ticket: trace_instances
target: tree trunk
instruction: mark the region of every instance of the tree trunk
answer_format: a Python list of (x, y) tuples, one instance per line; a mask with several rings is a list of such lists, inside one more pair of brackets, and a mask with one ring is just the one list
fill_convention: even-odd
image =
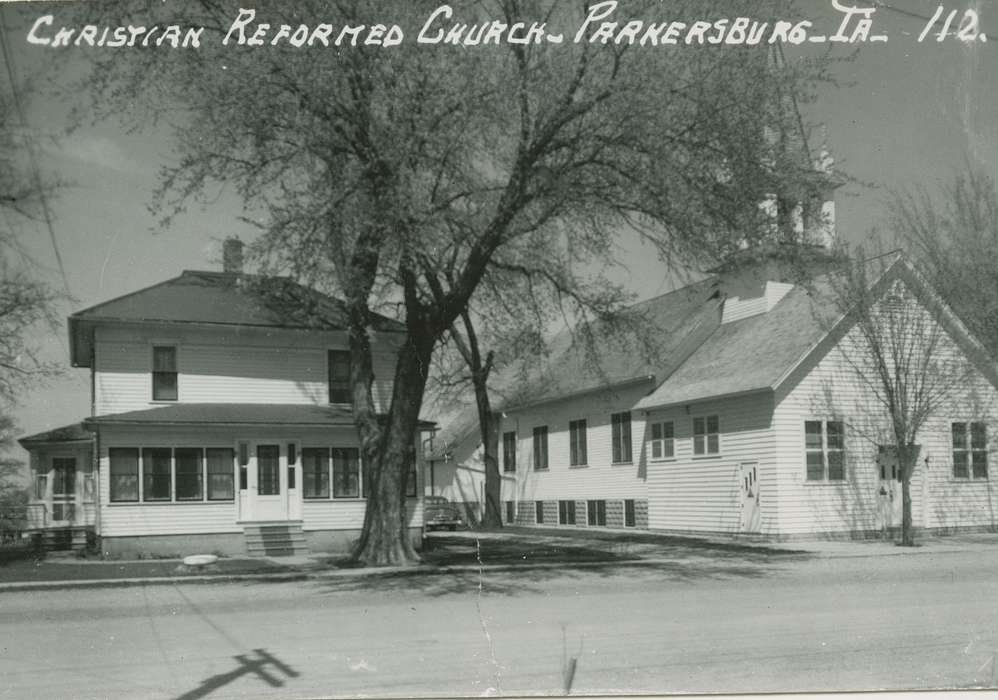
[(371, 566), (408, 565), (420, 562), (410, 537), (406, 499), (406, 479), (415, 466), (419, 416), (426, 382), (432, 343), (426, 340), (414, 341), (411, 336), (398, 352), (392, 399), (386, 422), (373, 442), (365, 440), (365, 430), (361, 430), (364, 456), (368, 466), (365, 477), (367, 481), (365, 519), (361, 536), (353, 551), (353, 559)]
[(498, 463), (498, 418), (491, 411), (487, 394), (483, 397), (478, 395), (478, 390), (476, 386), (476, 395), (479, 412), (479, 419), (483, 448), (483, 459), (485, 474), (485, 504), (482, 525), (484, 529), (502, 528), (501, 506), (501, 481)]
[(918, 445), (908, 444), (898, 449), (898, 457), (901, 477), (902, 499), (901, 546), (915, 546), (912, 519), (912, 504), (910, 484), (920, 449)]

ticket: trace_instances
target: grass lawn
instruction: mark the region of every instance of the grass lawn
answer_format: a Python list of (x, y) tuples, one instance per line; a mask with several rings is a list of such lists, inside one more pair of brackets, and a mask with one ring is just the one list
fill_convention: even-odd
[(182, 566), (181, 560), (115, 561), (60, 559), (21, 559), (16, 561), (0, 562), (0, 583), (99, 580), (127, 578), (179, 578), (203, 574), (249, 574), (294, 572), (296, 569), (261, 559), (223, 558), (211, 565), (194, 571)]

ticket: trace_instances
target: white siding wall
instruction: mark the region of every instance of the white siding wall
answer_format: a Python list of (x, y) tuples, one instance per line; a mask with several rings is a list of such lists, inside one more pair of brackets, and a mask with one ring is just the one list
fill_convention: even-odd
[[(151, 401), (151, 376), (152, 348), (153, 344), (176, 344), (178, 348), (179, 403), (300, 403), (323, 404), (328, 401), (327, 376), (327, 348), (346, 348), (345, 334), (329, 332), (267, 331), (256, 329), (229, 329), (163, 326), (102, 328), (96, 332), (95, 408), (98, 416), (148, 408), (162, 404)], [(394, 349), (385, 343), (396, 342), (396, 337), (386, 334), (376, 338), (376, 345), (386, 348), (375, 354), (375, 400), (381, 410), (388, 406), (394, 370)]]
[[(648, 391), (647, 385), (622, 389), (611, 394), (600, 393), (546, 404), (536, 407), (508, 413), (502, 421), (500, 432), (499, 466), (503, 468), (502, 433), (515, 430), (517, 437), (517, 459), (515, 479), (504, 479), (502, 499), (522, 501), (572, 499), (642, 499), (646, 497), (644, 468), (642, 458), (643, 417), (639, 412), (631, 411), (632, 461), (625, 464), (612, 464), (611, 414), (630, 410), (636, 401)], [(587, 419), (587, 465), (575, 467), (570, 465), (569, 421)], [(533, 427), (548, 426), (548, 448), (549, 470), (535, 471), (533, 461)]]
[[(748, 462), (758, 462), (762, 534), (773, 534), (776, 528), (776, 491), (775, 444), (771, 430), (772, 400), (768, 393), (743, 397), (698, 403), (649, 412), (646, 422), (673, 421), (675, 433), (675, 459), (648, 462), (649, 528), (674, 531), (735, 533), (739, 531), (741, 519), (740, 464)], [(713, 456), (693, 456), (693, 417), (719, 415), (720, 452)]]
[[(883, 522), (878, 517), (880, 481), (876, 460), (878, 444), (893, 444), (887, 414), (868, 385), (859, 378), (854, 367), (857, 358), (865, 357), (853, 331), (825, 356), (785, 397), (780, 397), (773, 419), (778, 442), (780, 531), (789, 534), (874, 530)], [(986, 379), (975, 371), (972, 378), (956, 386), (918, 436), (923, 449), (911, 482), (913, 523), (917, 527), (945, 527), (995, 525), (998, 503), (991, 480), (953, 479), (950, 428), (951, 421), (986, 420), (991, 451), (998, 442), (998, 394)], [(804, 442), (804, 420), (834, 419), (846, 422), (846, 482), (807, 482)], [(937, 357), (951, 357), (962, 351), (946, 336)], [(995, 451), (988, 460), (992, 480), (995, 476)]]

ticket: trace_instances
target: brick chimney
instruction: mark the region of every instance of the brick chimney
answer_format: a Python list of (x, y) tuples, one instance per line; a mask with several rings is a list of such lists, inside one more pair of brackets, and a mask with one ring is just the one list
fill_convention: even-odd
[(236, 273), (238, 274), (243, 272), (243, 242), (235, 237), (229, 237), (223, 243), (223, 271), (227, 273)]

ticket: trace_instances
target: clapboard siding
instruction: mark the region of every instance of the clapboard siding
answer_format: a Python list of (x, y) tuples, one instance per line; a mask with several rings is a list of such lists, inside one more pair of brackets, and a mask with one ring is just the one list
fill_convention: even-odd
[[(675, 459), (659, 461), (649, 460), (647, 486), (649, 529), (735, 533), (739, 531), (741, 519), (740, 464), (750, 462), (757, 462), (761, 497), (761, 533), (776, 533), (776, 500), (775, 445), (771, 428), (772, 400), (768, 393), (722, 400), (709, 401), (649, 412), (647, 422), (673, 421), (675, 431)], [(693, 417), (719, 415), (720, 451), (717, 456), (693, 456)]]
[[(323, 404), (328, 402), (327, 371), (327, 349), (346, 346), (343, 333), (304, 334), (296, 331), (245, 330), (232, 332), (214, 328), (182, 328), (152, 326), (139, 328), (99, 328), (95, 344), (95, 409), (98, 416), (148, 408), (161, 404), (151, 401), (151, 349), (153, 344), (176, 344), (178, 348), (178, 375), (179, 403), (236, 403)], [(384, 410), (389, 403), (394, 367), (393, 347), (374, 353), (375, 384), (372, 391), (379, 410)]]
[[(303, 507), (303, 529), (307, 531), (322, 530), (355, 530), (360, 528), (363, 522), (366, 505), (366, 501), (362, 499), (352, 500), (337, 500), (305, 500)], [(423, 509), (421, 499), (407, 499), (407, 506), (408, 523), (410, 527), (421, 527), (423, 523)]]
[[(515, 430), (517, 437), (517, 465), (515, 474), (504, 474), (508, 479), (503, 480), (502, 500), (518, 501), (581, 499), (636, 499), (645, 497), (645, 480), (642, 459), (644, 420), (639, 412), (631, 411), (632, 461), (624, 464), (612, 463), (611, 414), (629, 410), (649, 388), (643, 385), (547, 403), (537, 407), (508, 412), (502, 421), (500, 433), (499, 466), (503, 468), (502, 433)], [(569, 422), (580, 419), (587, 420), (587, 465), (574, 467), (570, 465)], [(540, 426), (547, 426), (549, 470), (534, 470), (533, 429)]]
[[(874, 530), (884, 526), (877, 460), (878, 445), (894, 444), (887, 413), (868, 384), (857, 375), (856, 365), (866, 354), (854, 330), (849, 333), (779, 400), (773, 419), (778, 447), (780, 531), (787, 534)], [(988, 424), (990, 449), (998, 438), (998, 426), (995, 422), (998, 394), (985, 377), (976, 371), (944, 400), (921, 431), (917, 442), (923, 447), (911, 483), (913, 525), (919, 528), (994, 525), (996, 503), (989, 480), (973, 481), (953, 479), (950, 425), (953, 420), (983, 420)], [(838, 419), (846, 424), (846, 481), (838, 483), (807, 482), (804, 443), (804, 421)], [(944, 363), (962, 351), (947, 335), (935, 354)]]

